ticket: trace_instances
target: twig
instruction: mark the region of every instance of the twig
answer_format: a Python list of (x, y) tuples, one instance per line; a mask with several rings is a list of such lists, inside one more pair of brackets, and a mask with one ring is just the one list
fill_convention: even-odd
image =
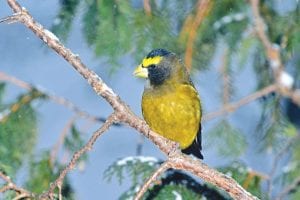
[(76, 105), (70, 101), (62, 97), (51, 93), (52, 92), (46, 91), (46, 90), (39, 87), (33, 86), (33, 85), (15, 77), (0, 71), (0, 80), (8, 82), (13, 84), (21, 88), (23, 88), (27, 90), (31, 90), (35, 89), (45, 95), (51, 100), (56, 103), (65, 107), (69, 109), (75, 113), (79, 116), (83, 118), (85, 118), (92, 121), (97, 121), (104, 122), (105, 120), (104, 118), (100, 118), (95, 116), (90, 115), (88, 112), (82, 110)]
[(143, 0), (143, 4), (145, 12), (147, 16), (151, 16), (151, 11), (152, 13), (151, 8), (150, 1), (148, 0)]
[(297, 177), (294, 181), (294, 182), (289, 185), (283, 189), (283, 190), (278, 196), (277, 198), (276, 196), (276, 200), (280, 200), (284, 199), (285, 196), (295, 191), (300, 185), (300, 177)]
[(19, 21), (19, 16), (18, 18), (19, 13), (15, 13), (11, 16), (10, 16), (0, 19), (0, 23), (4, 23), (4, 22), (8, 24), (15, 23)]
[(291, 146), (295, 141), (295, 139), (299, 137), (300, 136), (296, 137), (290, 138), (288, 142), (286, 142), (285, 146), (281, 149), (275, 157), (273, 161), (271, 170), (269, 174), (269, 178), (270, 177), (267, 182), (268, 194), (270, 199), (271, 199), (272, 191), (272, 183), (277, 167), (280, 160), (285, 153), (287, 153)]
[(26, 82), (16, 78), (16, 77), (11, 76), (5, 73), (0, 71), (0, 80), (4, 81), (9, 82), (19, 87), (23, 88), (27, 90), (31, 90), (35, 87), (32, 87), (32, 85)]
[(62, 131), (60, 135), (58, 140), (52, 149), (50, 155), (50, 163), (53, 165), (55, 161), (60, 148), (63, 144), (68, 133), (77, 117), (75, 116), (68, 120), (68, 121)]
[(267, 35), (266, 34), (265, 29), (265, 25), (264, 21), (261, 16), (260, 14), (259, 7), (259, 0), (250, 0), (250, 2), (254, 19), (254, 24), (256, 32), (259, 38), (263, 44), (266, 49), (268, 49), (272, 48), (272, 44), (269, 39)]
[(264, 88), (245, 97), (239, 100), (239, 101), (224, 105), (221, 109), (217, 111), (211, 112), (203, 116), (202, 120), (205, 121), (211, 120), (212, 119), (230, 112), (232, 112), (244, 105), (249, 103), (268, 94), (277, 90), (277, 85), (276, 87), (275, 83)]
[(221, 173), (209, 167), (208, 166), (197, 159), (191, 159), (189, 156), (181, 154), (180, 156), (176, 155), (177, 156), (171, 156), (169, 159), (171, 168), (181, 170), (186, 170), (192, 173), (197, 176), (202, 178), (208, 182), (212, 183), (217, 186), (228, 192), (229, 195), (235, 199), (245, 200), (256, 199), (258, 199), (257, 198), (253, 196), (248, 192), (246, 191), (233, 179), (224, 174)]
[(134, 200), (138, 200), (142, 198), (142, 197), (146, 192), (149, 187), (150, 189), (151, 184), (156, 181), (159, 176), (163, 173), (170, 168), (170, 161), (168, 160), (164, 162), (150, 177), (143, 185), (138, 192), (135, 197)]
[(29, 104), (34, 100), (43, 96), (41, 93), (33, 91), (31, 91), (27, 94), (23, 95), (15, 102), (8, 107), (10, 108), (7, 108), (0, 113), (0, 123), (5, 123), (6, 121), (12, 113), (16, 113), (17, 112), (24, 106)]
[(58, 188), (62, 186), (63, 182), (63, 181), (65, 177), (69, 171), (73, 170), (76, 165), (77, 162), (82, 155), (93, 148), (93, 146), (99, 136), (101, 136), (104, 132), (108, 130), (111, 125), (117, 121), (115, 113), (114, 113), (110, 115), (105, 123), (95, 132), (94, 133), (87, 143), (79, 150), (76, 152), (74, 154), (71, 160), (68, 164), (63, 171), (61, 171), (59, 176), (50, 186), (49, 190), (45, 193), (43, 193), (40, 197), (41, 199), (49, 197), (51, 200), (53, 197), (54, 191), (58, 186)]
[(20, 200), (25, 199), (28, 200), (25, 198), (29, 198), (29, 196), (27, 194), (23, 193), (19, 194), (17, 196), (12, 199), (13, 200)]
[(59, 193), (59, 200), (62, 200), (62, 191), (61, 193), (62, 186), (60, 185), (56, 186), (58, 187)]
[(228, 50), (227, 45), (224, 49), (224, 50), (221, 61), (220, 72), (222, 77), (223, 89), (223, 99), (222, 97), (223, 103), (224, 105), (228, 104), (230, 100), (230, 77), (228, 73)]
[(250, 0), (250, 2), (254, 19), (254, 27), (256, 31), (258, 37), (261, 41), (265, 49), (268, 60), (269, 60), (275, 76), (275, 78), (277, 78), (279, 73), (280, 68), (282, 68), (282, 63), (281, 61), (279, 48), (277, 48), (273, 45), (272, 44), (267, 35), (265, 31), (265, 24), (263, 19), (260, 14), (259, 9), (259, 0)]
[(161, 151), (168, 155), (173, 168), (184, 170), (191, 172), (202, 179), (215, 185), (228, 192), (231, 197), (235, 199), (257, 199), (246, 191), (231, 178), (209, 167), (198, 160), (194, 160), (190, 157), (182, 154), (179, 150), (175, 151), (173, 147), (177, 144), (168, 140), (150, 130), (149, 126), (142, 120), (132, 113), (128, 106), (115, 94), (111, 88), (107, 86), (97, 74), (85, 66), (79, 57), (63, 46), (55, 36), (49, 31), (44, 29), (42, 25), (35, 21), (29, 13), (18, 4), (16, 0), (6, 0), (15, 13), (20, 13), (18, 20), (31, 30), (51, 48), (54, 50), (73, 66), (88, 82), (97, 94), (103, 97), (111, 106), (115, 112), (110, 117), (99, 130), (95, 132), (87, 144), (81, 149), (74, 154), (72, 159), (53, 184), (50, 186), (49, 191), (41, 195), (41, 198), (52, 198), (53, 192), (57, 186), (61, 186), (66, 175), (69, 171), (73, 169), (80, 156), (92, 148), (94, 143), (97, 139), (113, 122), (120, 121), (129, 125), (143, 134), (155, 143)]
[(20, 187), (19, 187), (14, 183), (12, 181), (10, 177), (6, 175), (2, 172), (0, 170), (0, 178), (4, 180), (7, 183), (4, 186), (0, 187), (0, 193), (3, 193), (10, 190), (14, 191), (19, 194), (18, 196), (22, 195), (25, 199), (25, 197), (31, 198), (34, 198), (35, 196), (34, 194)]
[(269, 176), (260, 172), (254, 171), (255, 170), (250, 170), (249, 169), (248, 174), (246, 178), (243, 182), (242, 186), (244, 187), (242, 188), (248, 189), (250, 185), (252, 179), (253, 181), (253, 178), (258, 177), (262, 179), (264, 179), (268, 180), (269, 178)]
[(197, 11), (190, 28), (187, 42), (184, 62), (185, 60), (185, 65), (189, 71), (192, 67), (192, 60), (194, 43), (196, 38), (198, 28), (204, 19), (209, 13), (209, 12), (211, 9), (212, 5), (212, 1), (208, 0), (198, 0), (197, 5)]

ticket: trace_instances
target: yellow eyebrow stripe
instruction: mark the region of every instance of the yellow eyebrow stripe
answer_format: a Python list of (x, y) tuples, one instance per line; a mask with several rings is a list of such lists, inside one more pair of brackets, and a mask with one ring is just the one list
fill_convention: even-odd
[(144, 58), (142, 62), (142, 66), (146, 68), (151, 65), (155, 65), (159, 63), (161, 61), (162, 57), (160, 56), (154, 56), (156, 57)]

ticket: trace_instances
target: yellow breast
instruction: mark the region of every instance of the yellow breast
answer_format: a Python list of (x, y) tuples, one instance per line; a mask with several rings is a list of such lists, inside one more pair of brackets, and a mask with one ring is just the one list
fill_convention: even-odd
[(198, 132), (200, 123), (201, 115), (201, 111), (199, 98), (196, 90), (191, 85), (183, 84), (179, 84), (171, 88), (151, 89), (145, 89), (142, 100), (142, 110), (145, 121), (148, 123), (152, 130), (169, 139), (175, 141), (179, 143), (181, 148), (184, 149), (191, 145), (195, 138)]

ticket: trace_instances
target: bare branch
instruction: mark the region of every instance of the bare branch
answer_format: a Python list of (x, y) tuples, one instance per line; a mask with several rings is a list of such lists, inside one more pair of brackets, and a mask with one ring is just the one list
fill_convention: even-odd
[(169, 159), (155, 171), (152, 175), (144, 184), (137, 194), (135, 200), (141, 199), (143, 195), (150, 186), (157, 178), (159, 176), (165, 171), (170, 168), (188, 171), (208, 182), (221, 188), (226, 191), (229, 195), (235, 199), (244, 200), (252, 200), (257, 198), (253, 196), (248, 192), (243, 189), (235, 180), (211, 168), (198, 159), (194, 159), (189, 156), (183, 154), (179, 151), (174, 151), (169, 155)]
[(140, 189), (134, 199), (134, 200), (138, 200), (142, 198), (142, 197), (146, 192), (149, 187), (150, 189), (151, 184), (156, 181), (159, 176), (163, 173), (170, 168), (170, 164), (169, 160), (165, 161), (150, 177), (144, 184)]
[(55, 161), (60, 148), (64, 143), (66, 137), (69, 131), (74, 123), (76, 119), (76, 117), (71, 117), (73, 118), (69, 119), (67, 123), (63, 129), (60, 135), (58, 140), (52, 149), (50, 155), (50, 161), (52, 165), (53, 165)]
[(19, 16), (18, 18), (19, 13), (15, 13), (11, 16), (10, 16), (0, 19), (0, 23), (5, 23), (10, 24), (15, 23), (19, 21)]
[(272, 48), (272, 44), (269, 39), (267, 35), (266, 36), (265, 28), (265, 24), (260, 14), (259, 7), (259, 0), (250, 0), (250, 4), (251, 4), (252, 11), (254, 18), (254, 23), (255, 29), (259, 38), (262, 42), (265, 48), (268, 49)]
[(299, 136), (295, 136), (297, 137), (290, 138), (286, 143), (284, 146), (278, 153), (275, 157), (272, 163), (272, 167), (270, 172), (269, 175), (270, 178), (268, 179), (267, 184), (269, 198), (271, 198), (272, 190), (272, 183), (277, 167), (280, 160), (283, 156), (284, 155), (288, 152), (290, 148), (297, 138), (299, 138)]
[(64, 106), (72, 111), (77, 115), (83, 118), (85, 118), (92, 121), (96, 121), (105, 122), (105, 119), (100, 118), (95, 116), (90, 115), (88, 112), (82, 110), (76, 105), (70, 101), (60, 96), (56, 95), (51, 92), (47, 91), (44, 89), (40, 87), (36, 86), (34, 86), (31, 84), (15, 77), (0, 71), (0, 80), (11, 83), (21, 88), (23, 88), (27, 90), (31, 90), (35, 89), (37, 90), (48, 97), (49, 99), (58, 104)]
[(53, 196), (55, 188), (60, 188), (62, 185), (65, 177), (69, 171), (73, 170), (76, 165), (77, 162), (83, 154), (92, 149), (94, 144), (98, 138), (99, 137), (106, 131), (108, 130), (111, 125), (117, 121), (115, 113), (114, 113), (110, 115), (105, 123), (95, 132), (94, 133), (87, 143), (79, 150), (76, 152), (74, 154), (71, 160), (65, 168), (60, 174), (58, 178), (56, 179), (54, 183), (51, 184), (49, 190), (45, 193), (41, 195), (41, 199), (49, 197), (51, 199), (53, 199)]
[(192, 62), (193, 50), (196, 37), (197, 33), (197, 31), (202, 22), (209, 13), (212, 7), (213, 1), (207, 0), (198, 0), (197, 3), (197, 9), (196, 14), (190, 27), (189, 30), (188, 38), (186, 46), (185, 57), (184, 61), (187, 68), (190, 71), (192, 67)]
[(190, 172), (197, 176), (202, 178), (202, 179), (219, 187), (226, 191), (229, 195), (235, 199), (244, 200), (257, 199), (257, 198), (253, 196), (248, 192), (241, 187), (235, 180), (209, 167), (198, 159), (193, 159), (190, 157), (186, 155), (181, 154), (179, 155), (169, 157), (171, 168), (181, 170), (185, 170)]
[(294, 182), (289, 185), (285, 188), (283, 190), (278, 196), (278, 197), (275, 199), (280, 200), (284, 199), (285, 196), (295, 191), (300, 185), (300, 177), (297, 177), (294, 181)]
[(27, 198), (30, 198), (30, 196), (26, 195), (28, 194), (22, 193), (18, 195), (14, 198), (11, 200), (19, 200)]
[(10, 177), (6, 175), (2, 172), (0, 170), (0, 178), (4, 180), (7, 183), (4, 186), (0, 187), (0, 193), (2, 193), (6, 192), (10, 190), (14, 191), (19, 194), (17, 197), (21, 195), (24, 197), (33, 198), (34, 198), (35, 195), (32, 193), (20, 187), (19, 187), (14, 183), (12, 181)]
[(272, 92), (274, 92), (277, 90), (277, 86), (274, 84), (273, 84), (266, 87), (247, 96), (239, 100), (239, 101), (224, 105), (220, 110), (213, 112), (207, 113), (207, 114), (203, 116), (202, 120), (205, 121), (207, 121), (217, 117), (234, 111), (242, 106), (252, 102), (259, 98), (260, 98)]
[(150, 0), (143, 0), (143, 4), (145, 12), (147, 16), (151, 16), (151, 11), (152, 13), (151, 9)]
[(276, 47), (272, 44), (267, 35), (265, 29), (266, 26), (263, 19), (260, 14), (259, 7), (259, 0), (250, 0), (250, 3), (254, 20), (254, 26), (256, 33), (258, 37), (261, 41), (265, 49), (266, 55), (270, 63), (276, 79), (278, 80), (278, 76), (283, 67), (282, 64), (280, 56), (280, 49)]

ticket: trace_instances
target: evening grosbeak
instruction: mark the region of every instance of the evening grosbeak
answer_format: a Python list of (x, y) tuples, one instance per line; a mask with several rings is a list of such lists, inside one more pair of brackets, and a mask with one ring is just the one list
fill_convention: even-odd
[(176, 142), (178, 142), (183, 153), (192, 154), (198, 158), (203, 159), (201, 152), (201, 106), (199, 96), (190, 78), (188, 71), (182, 62), (175, 54), (164, 49), (155, 49), (150, 52), (143, 60), (141, 64), (135, 69), (134, 74), (135, 76), (148, 79), (142, 97), (142, 113), (145, 120), (151, 129), (164, 137)]

